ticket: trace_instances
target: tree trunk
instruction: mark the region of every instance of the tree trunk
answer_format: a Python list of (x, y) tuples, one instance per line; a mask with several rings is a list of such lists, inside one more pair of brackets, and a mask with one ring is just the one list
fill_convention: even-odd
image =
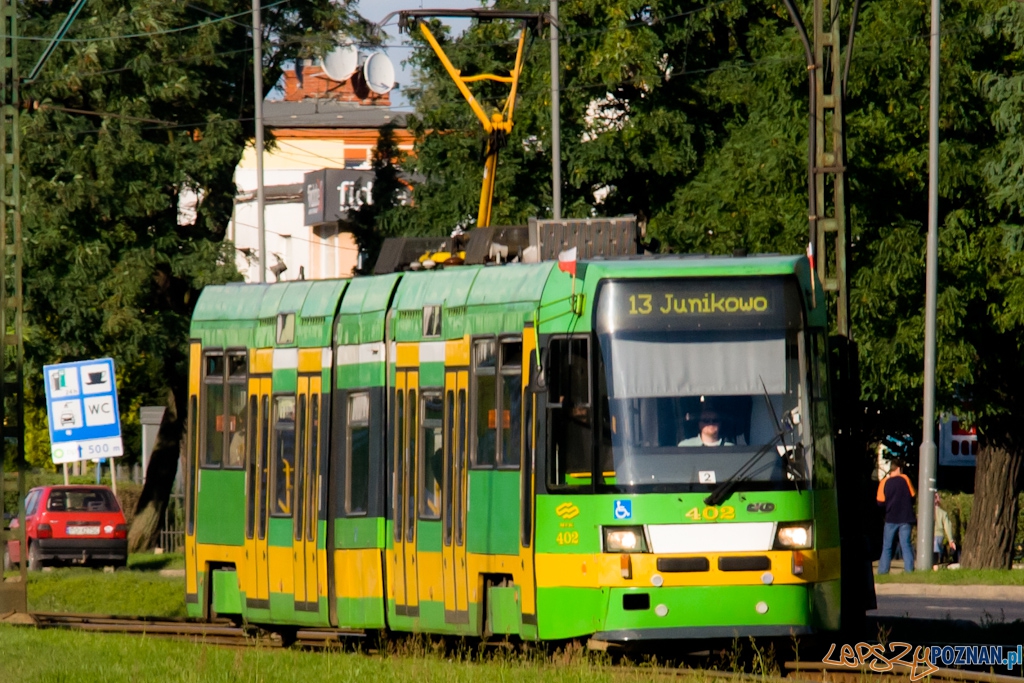
[(1022, 458), (1012, 437), (1007, 436), (994, 440), (988, 438), (983, 434), (980, 439), (975, 476), (975, 490), (974, 499), (963, 543), (962, 566), (969, 569), (999, 568), (1008, 570), (1011, 566), (1013, 545), (1017, 528), (1018, 506), (1017, 497)]
[(186, 407), (186, 381), (180, 381), (167, 391), (167, 406), (158, 433), (154, 449), (148, 465), (145, 484), (137, 505), (135, 516), (128, 535), (129, 552), (138, 552), (148, 549), (151, 545), (169, 501), (177, 471), (186, 415), (178, 407)]

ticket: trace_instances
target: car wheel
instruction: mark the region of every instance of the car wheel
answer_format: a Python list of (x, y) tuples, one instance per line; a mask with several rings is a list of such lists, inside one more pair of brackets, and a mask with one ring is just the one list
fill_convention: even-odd
[(43, 566), (43, 562), (36, 544), (30, 544), (28, 551), (28, 570), (33, 571), (40, 571)]

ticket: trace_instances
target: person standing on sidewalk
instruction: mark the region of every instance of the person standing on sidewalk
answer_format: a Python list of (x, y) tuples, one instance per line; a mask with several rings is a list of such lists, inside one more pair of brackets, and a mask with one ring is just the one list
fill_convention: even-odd
[(898, 532), (900, 545), (904, 562), (904, 570), (911, 573), (914, 569), (914, 551), (911, 544), (911, 528), (916, 522), (913, 501), (915, 490), (909, 478), (902, 472), (903, 464), (901, 459), (893, 458), (888, 475), (879, 482), (876, 498), (878, 505), (885, 508), (885, 521), (883, 535), (883, 546), (877, 574), (888, 574), (893, 553), (893, 543)]
[(948, 514), (941, 506), (941, 501), (938, 491), (934, 496), (934, 545), (933, 550), (935, 557), (932, 563), (937, 564), (941, 561), (943, 552), (943, 541), (948, 542), (951, 556), (955, 560), (957, 547), (950, 518)]

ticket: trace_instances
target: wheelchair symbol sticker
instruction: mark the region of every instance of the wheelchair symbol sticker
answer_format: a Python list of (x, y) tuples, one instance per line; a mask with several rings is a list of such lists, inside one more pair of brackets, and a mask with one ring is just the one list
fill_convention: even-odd
[(616, 520), (624, 520), (631, 519), (632, 515), (632, 500), (614, 500), (613, 515)]

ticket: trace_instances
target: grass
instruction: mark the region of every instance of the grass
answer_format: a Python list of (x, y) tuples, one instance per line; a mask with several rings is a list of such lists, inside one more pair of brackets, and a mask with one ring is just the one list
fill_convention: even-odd
[(47, 572), (31, 572), (28, 581), (28, 603), (30, 611), (107, 614), (125, 616), (185, 617), (184, 579), (180, 577), (164, 577), (153, 573), (122, 571), (110, 573), (84, 568), (62, 568)]
[[(158, 680), (162, 683), (191, 683), (247, 681), (373, 681), (377, 683), (403, 683), (407, 681), (457, 683), (635, 683), (662, 678), (649, 667), (621, 670), (603, 667), (600, 658), (578, 650), (547, 657), (500, 652), (475, 662), (422, 648), (420, 652), (402, 652), (393, 648), (387, 656), (335, 651), (270, 650), (259, 647), (230, 649), (192, 643), (123, 635), (36, 629), (0, 625), (0, 680), (23, 683), (61, 681), (113, 683)], [(712, 673), (696, 672), (671, 679), (676, 683), (697, 683), (717, 680)]]
[(150, 553), (129, 554), (128, 563), (129, 569), (133, 571), (156, 571), (165, 569), (182, 570), (185, 568), (184, 555), (180, 553), (166, 553), (158, 555)]
[(1004, 570), (994, 569), (978, 570), (960, 569), (954, 570), (942, 569), (938, 571), (925, 571), (908, 573), (881, 575), (875, 575), (876, 584), (905, 583), (945, 585), (1024, 585), (1024, 570)]

